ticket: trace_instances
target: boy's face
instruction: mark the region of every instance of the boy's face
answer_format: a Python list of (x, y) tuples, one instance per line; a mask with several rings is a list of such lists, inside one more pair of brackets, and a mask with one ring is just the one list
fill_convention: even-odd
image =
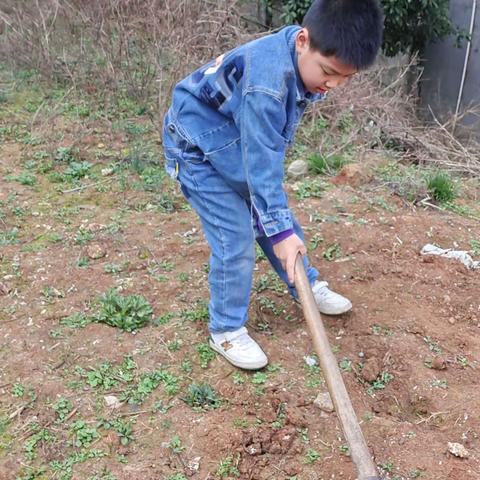
[(298, 67), (300, 75), (306, 89), (310, 92), (315, 94), (324, 93), (343, 84), (358, 71), (355, 68), (349, 65), (343, 63), (335, 56), (324, 56), (318, 51), (310, 48), (309, 36), (307, 28), (303, 28), (297, 33), (296, 42), (296, 49), (298, 56)]

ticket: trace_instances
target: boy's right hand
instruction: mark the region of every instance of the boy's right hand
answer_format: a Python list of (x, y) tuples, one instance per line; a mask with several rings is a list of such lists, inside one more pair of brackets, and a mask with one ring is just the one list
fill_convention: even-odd
[(301, 239), (295, 234), (293, 234), (273, 246), (273, 250), (277, 258), (278, 258), (287, 274), (290, 283), (293, 285), (295, 277), (295, 263), (298, 252), (299, 253), (304, 256), (307, 252), (305, 245)]

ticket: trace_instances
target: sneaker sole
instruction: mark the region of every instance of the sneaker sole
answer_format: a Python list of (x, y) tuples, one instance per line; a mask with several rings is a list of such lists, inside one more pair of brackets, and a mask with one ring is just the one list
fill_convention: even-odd
[(320, 313), (327, 315), (340, 315), (349, 311), (352, 309), (352, 305), (350, 301), (347, 305), (341, 308), (330, 308), (332, 309), (325, 308), (321, 309), (319, 308)]
[(212, 349), (224, 357), (228, 362), (237, 367), (246, 370), (258, 370), (264, 368), (268, 363), (268, 359), (265, 361), (259, 361), (255, 363), (249, 362), (243, 362), (236, 360), (232, 359), (224, 350), (220, 348), (209, 338), (209, 344)]

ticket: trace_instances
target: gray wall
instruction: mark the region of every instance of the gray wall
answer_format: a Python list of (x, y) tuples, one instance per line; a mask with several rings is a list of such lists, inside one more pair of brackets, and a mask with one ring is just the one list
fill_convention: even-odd
[[(455, 47), (455, 37), (450, 37), (442, 41), (429, 45), (425, 51), (423, 60), (424, 70), (420, 90), (423, 107), (428, 118), (428, 106), (430, 106), (437, 117), (445, 119), (447, 115), (455, 112), (463, 69), (467, 40), (462, 41), (461, 48)], [(472, 105), (480, 105), (480, 0), (477, 0), (476, 16), (469, 59), (460, 108), (460, 112)], [(451, 19), (455, 25), (468, 32), (470, 25), (473, 0), (450, 0)], [(469, 114), (461, 123), (480, 138), (480, 118)]]

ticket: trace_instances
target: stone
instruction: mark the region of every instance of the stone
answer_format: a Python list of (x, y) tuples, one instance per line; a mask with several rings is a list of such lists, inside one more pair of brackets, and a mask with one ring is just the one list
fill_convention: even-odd
[(447, 365), (445, 360), (444, 358), (440, 356), (437, 356), (433, 358), (432, 363), (432, 369), (439, 370), (443, 370), (447, 369)]
[(324, 392), (320, 392), (317, 396), (313, 403), (321, 410), (325, 412), (330, 413), (334, 411), (334, 406), (329, 393), (330, 392), (326, 391)]
[(373, 357), (366, 360), (363, 367), (361, 374), (364, 379), (370, 383), (374, 381), (378, 376), (381, 372), (381, 367), (377, 358)]
[(106, 395), (108, 396), (104, 396), (104, 400), (107, 406), (112, 408), (115, 409), (119, 408), (121, 405), (121, 403), (117, 397), (113, 395)]
[(469, 457), (469, 453), (468, 451), (462, 444), (453, 442), (448, 442), (448, 451), (453, 455), (460, 458), (467, 458)]
[(88, 245), (86, 250), (87, 254), (90, 259), (97, 259), (102, 258), (106, 256), (106, 250), (101, 244), (97, 243), (93, 243)]
[(287, 170), (288, 175), (293, 178), (297, 178), (303, 176), (307, 174), (309, 169), (308, 164), (303, 160), (294, 160), (289, 166)]

